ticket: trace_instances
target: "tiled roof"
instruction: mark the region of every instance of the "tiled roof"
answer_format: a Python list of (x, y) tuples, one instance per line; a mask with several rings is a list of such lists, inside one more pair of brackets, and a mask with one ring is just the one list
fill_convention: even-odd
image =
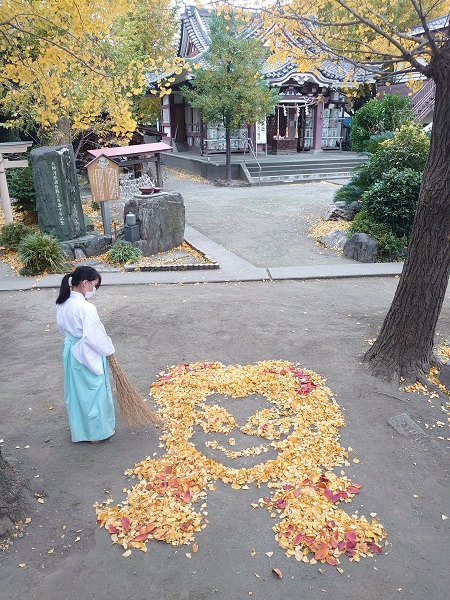
[[(300, 74), (296, 64), (292, 59), (276, 65), (265, 66), (262, 73), (268, 82), (273, 84), (282, 83), (295, 74), (299, 75), (307, 75), (303, 81), (314, 81), (323, 85), (340, 85), (346, 78), (346, 74), (352, 72), (352, 80), (359, 82), (373, 79), (362, 69), (357, 69), (349, 62), (342, 59), (337, 63), (324, 59), (314, 72), (310, 71), (304, 74)], [(188, 40), (192, 42), (198, 50), (198, 54), (190, 58), (192, 62), (204, 68), (208, 67), (203, 56), (208, 49), (210, 41), (208, 24), (209, 12), (205, 9), (200, 10), (193, 6), (187, 6), (185, 12), (182, 16), (182, 28), (180, 46), (181, 55), (186, 57), (188, 48)], [(247, 37), (253, 37), (261, 34), (260, 23), (256, 17), (249, 26), (246, 33)], [(299, 46), (298, 42), (286, 31), (287, 40), (294, 46)]]
[[(432, 31), (437, 31), (449, 26), (449, 15), (445, 15), (447, 16), (442, 16), (434, 19), (427, 22), (428, 28)], [(422, 25), (419, 25), (411, 29), (412, 35), (419, 35), (425, 32)]]

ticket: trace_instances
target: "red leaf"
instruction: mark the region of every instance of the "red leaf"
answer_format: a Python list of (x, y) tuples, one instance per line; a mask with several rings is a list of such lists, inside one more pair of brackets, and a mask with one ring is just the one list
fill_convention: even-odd
[(294, 546), (296, 546), (304, 539), (304, 535), (301, 533), (297, 533), (297, 534), (292, 542)]
[(169, 474), (171, 474), (173, 469), (171, 465), (167, 465), (164, 469), (164, 473)]
[(133, 541), (141, 541), (146, 540), (148, 539), (148, 535), (147, 533), (143, 533), (133, 538)]
[(107, 530), (110, 534), (115, 534), (119, 533), (119, 530), (115, 527), (109, 524), (105, 526)]
[(337, 558), (331, 555), (326, 557), (326, 561), (329, 565), (334, 566), (335, 566), (340, 563), (339, 562)]
[(334, 494), (333, 493), (332, 499), (331, 499), (333, 503), (336, 503), (340, 501), (340, 494), (339, 492)]
[(331, 501), (333, 497), (333, 492), (328, 488), (326, 488), (324, 492), (324, 496), (325, 495), (327, 499)]
[(282, 509), (286, 507), (286, 500), (283, 498), (278, 498), (278, 500), (276, 502), (276, 507), (280, 509)]
[(367, 544), (368, 548), (372, 553), (377, 554), (381, 554), (382, 552), (382, 548), (378, 545), (372, 542), (368, 542)]
[(150, 534), (154, 532), (157, 528), (157, 525), (154, 523), (149, 523), (151, 524), (147, 524), (142, 530), (144, 532), (148, 534)]
[(329, 552), (329, 548), (325, 546), (322, 546), (316, 551), (314, 557), (316, 560), (320, 560), (324, 559), (328, 556)]
[(127, 517), (123, 517), (121, 523), (122, 527), (124, 530), (128, 529), (129, 525), (130, 525), (130, 521)]
[(279, 579), (281, 579), (283, 575), (282, 574), (282, 573), (279, 569), (275, 568), (271, 570), (273, 571), (271, 572), (273, 572), (277, 575)]
[(188, 490), (184, 492), (182, 496), (183, 501), (187, 504), (189, 504), (191, 500), (191, 495), (189, 490)]
[(338, 549), (341, 551), (345, 551), (347, 547), (347, 545), (345, 541), (340, 541), (338, 544)]
[(352, 530), (353, 531), (349, 531), (345, 532), (345, 539), (350, 542), (356, 542), (357, 536), (356, 537), (356, 532)]
[(181, 522), (180, 529), (183, 531), (188, 531), (192, 524), (192, 519), (188, 519), (188, 520), (182, 523)]
[(347, 487), (347, 492), (351, 493), (352, 494), (358, 494), (360, 491), (359, 487), (357, 487), (354, 485)]
[(337, 548), (339, 544), (339, 539), (337, 530), (336, 532), (335, 530), (330, 538), (330, 544), (332, 547), (333, 548)]

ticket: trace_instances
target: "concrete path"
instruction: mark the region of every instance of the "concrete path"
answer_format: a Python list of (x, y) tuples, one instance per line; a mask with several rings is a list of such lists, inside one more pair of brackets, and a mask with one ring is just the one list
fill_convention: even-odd
[[(379, 276), (395, 276), (401, 273), (402, 263), (381, 263), (363, 264), (337, 256), (335, 252), (321, 248), (308, 235), (308, 228), (332, 201), (333, 195), (337, 188), (336, 184), (328, 182), (257, 188), (253, 187), (218, 187), (198, 177), (185, 176), (166, 170), (165, 188), (183, 193), (186, 207), (186, 222), (185, 239), (220, 265), (219, 270), (119, 273), (103, 273), (102, 280), (104, 285), (155, 284), (277, 280)], [(43, 277), (17, 277), (7, 265), (0, 263), (0, 290), (43, 288), (59, 286), (61, 275), (50, 275)]]

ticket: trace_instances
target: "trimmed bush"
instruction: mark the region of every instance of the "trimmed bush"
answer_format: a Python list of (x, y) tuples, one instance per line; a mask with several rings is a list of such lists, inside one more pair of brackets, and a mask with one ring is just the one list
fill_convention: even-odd
[(389, 260), (402, 259), (407, 245), (407, 236), (397, 237), (390, 228), (390, 227), (373, 221), (369, 216), (366, 209), (362, 209), (355, 217), (349, 229), (347, 234), (349, 238), (355, 233), (365, 233), (371, 236), (379, 242), (379, 248), (378, 259), (381, 260), (385, 259)]
[(15, 222), (6, 224), (1, 228), (0, 237), (0, 246), (4, 246), (7, 250), (17, 250), (18, 246), (22, 239), (34, 231), (32, 227), (20, 222)]
[(142, 256), (140, 249), (134, 246), (130, 243), (122, 240), (117, 240), (111, 247), (107, 254), (107, 260), (114, 264), (123, 264), (128, 262), (131, 263), (137, 262)]
[(428, 155), (430, 141), (428, 137), (421, 126), (416, 124), (403, 125), (399, 130), (395, 132), (393, 137), (381, 143), (375, 153), (370, 157), (369, 161), (365, 166), (365, 176), (370, 183), (374, 183), (378, 181), (383, 174), (389, 169), (396, 169), (400, 170), (409, 169), (422, 173), (424, 169)]
[(57, 238), (52, 235), (33, 232), (24, 238), (20, 243), (18, 247), (18, 254), (20, 259), (24, 265), (26, 272), (33, 274), (39, 274), (45, 272), (63, 272), (66, 259)]
[(410, 101), (408, 97), (402, 98), (397, 94), (383, 94), (380, 100), (374, 98), (357, 110), (352, 120), (350, 132), (350, 141), (353, 150), (357, 152), (368, 152), (369, 142), (371, 136), (376, 136), (385, 132), (393, 132), (403, 124), (414, 121), (414, 115), (410, 108)]
[(421, 183), (422, 174), (411, 169), (400, 170), (392, 169), (382, 175), (380, 179), (365, 192), (362, 197), (362, 205), (371, 220), (388, 226), (397, 237), (409, 236), (417, 206)]
[[(334, 196), (334, 201), (345, 201), (349, 203), (355, 200), (361, 200), (363, 194), (382, 179), (388, 170), (393, 169), (400, 171), (411, 169), (418, 173), (422, 173), (427, 159), (429, 148), (429, 139), (421, 125), (409, 124), (401, 127), (392, 137), (380, 142), (375, 152), (370, 157), (368, 162), (354, 169), (351, 181), (336, 192)], [(379, 139), (385, 137), (380, 134)]]

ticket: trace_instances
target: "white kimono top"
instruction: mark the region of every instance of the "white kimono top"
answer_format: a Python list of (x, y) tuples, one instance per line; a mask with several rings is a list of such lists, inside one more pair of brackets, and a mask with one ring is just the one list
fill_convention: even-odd
[(56, 305), (56, 318), (59, 331), (64, 335), (68, 333), (73, 336), (80, 339), (70, 350), (75, 359), (95, 374), (99, 375), (103, 374), (102, 356), (107, 356), (115, 352), (112, 342), (99, 318), (96, 307), (85, 299), (82, 293), (71, 291), (70, 296), (64, 303)]

